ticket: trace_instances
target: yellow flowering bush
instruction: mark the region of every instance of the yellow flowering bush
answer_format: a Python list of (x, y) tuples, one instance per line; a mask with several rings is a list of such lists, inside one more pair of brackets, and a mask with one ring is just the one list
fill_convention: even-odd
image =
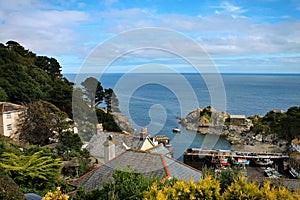
[(151, 186), (149, 191), (146, 191), (144, 196), (144, 200), (158, 200), (189, 199), (216, 199), (220, 198), (220, 184), (217, 180), (212, 178), (211, 176), (207, 176), (206, 179), (200, 180), (200, 182), (195, 183), (192, 179), (188, 182), (186, 182), (182, 180), (177, 180), (172, 186), (166, 185), (161, 188), (160, 189), (156, 182)]
[(61, 190), (60, 192), (60, 187), (57, 187), (56, 191), (54, 193), (50, 191), (41, 199), (44, 200), (68, 200), (69, 198), (69, 196), (65, 194), (62, 194)]
[(262, 186), (255, 182), (249, 183), (248, 180), (243, 176), (239, 176), (235, 179), (231, 185), (227, 186), (224, 192), (221, 192), (220, 181), (208, 175), (205, 179), (201, 179), (200, 182), (194, 183), (192, 179), (188, 182), (181, 180), (177, 180), (174, 184), (161, 186), (155, 182), (144, 194), (144, 200), (180, 200), (191, 199), (222, 200), (241, 200), (245, 199), (260, 200), (260, 199), (273, 200), (281, 199), (288, 200), (300, 200), (300, 196), (299, 191), (291, 192), (286, 188), (281, 186), (277, 187), (272, 187), (270, 182), (265, 182)]

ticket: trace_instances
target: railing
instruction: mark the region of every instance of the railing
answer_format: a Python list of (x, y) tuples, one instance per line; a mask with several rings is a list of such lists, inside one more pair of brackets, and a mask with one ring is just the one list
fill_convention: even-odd
[(188, 149), (185, 153), (185, 155), (189, 155), (208, 156), (224, 156), (235, 157), (254, 158), (274, 158), (272, 159), (281, 158), (289, 158), (289, 156), (287, 154), (283, 153), (279, 153), (255, 152), (250, 152), (226, 150), (220, 150), (210, 149), (212, 150), (207, 149), (195, 148), (190, 148), (192, 149)]

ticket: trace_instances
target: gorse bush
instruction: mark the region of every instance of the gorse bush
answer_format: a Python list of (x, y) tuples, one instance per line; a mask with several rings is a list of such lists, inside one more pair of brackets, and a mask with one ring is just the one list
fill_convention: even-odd
[(196, 199), (219, 200), (237, 200), (250, 199), (254, 200), (267, 199), (272, 200), (283, 199), (296, 200), (300, 199), (300, 195), (299, 192), (291, 192), (286, 188), (281, 186), (279, 187), (271, 187), (271, 182), (265, 182), (262, 186), (254, 182), (248, 182), (248, 179), (243, 176), (239, 176), (226, 188), (224, 192), (221, 192), (221, 188), (219, 180), (216, 179), (209, 175), (205, 179), (199, 180), (201, 181), (194, 183), (191, 179), (188, 183), (179, 179), (174, 185), (159, 186), (159, 184), (155, 183), (151, 186), (150, 190), (145, 191), (144, 200), (162, 200), (185, 199)]
[(141, 199), (148, 200), (183, 200), (194, 199), (217, 200), (242, 200), (246, 199), (259, 200), (261, 199), (272, 200), (282, 199), (287, 200), (296, 200), (300, 199), (299, 191), (291, 192), (286, 188), (281, 186), (278, 187), (272, 186), (271, 182), (265, 182), (261, 185), (255, 182), (250, 182), (248, 179), (241, 175), (233, 175), (234, 179), (222, 189), (220, 180), (215, 176), (207, 174), (204, 178), (196, 182), (192, 179), (186, 181), (173, 178), (162, 183), (162, 182), (157, 179), (146, 177), (139, 173), (135, 172), (121, 171), (117, 170), (113, 175), (114, 179), (112, 182), (105, 183), (102, 189), (87, 192), (81, 187), (77, 192), (77, 196), (70, 198), (73, 199), (79, 200), (98, 199), (109, 199), (113, 200), (122, 199), (133, 199), (137, 200)]
[(42, 199), (43, 200), (68, 200), (69, 198), (69, 196), (67, 195), (62, 193), (60, 189), (60, 187), (57, 187), (56, 191), (54, 192), (49, 191)]

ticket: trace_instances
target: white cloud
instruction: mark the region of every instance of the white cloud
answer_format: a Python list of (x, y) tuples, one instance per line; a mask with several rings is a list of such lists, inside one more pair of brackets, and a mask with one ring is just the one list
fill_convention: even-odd
[[(300, 53), (300, 20), (289, 20), (289, 18), (282, 18), (280, 23), (258, 23), (253, 19), (242, 16), (247, 10), (241, 7), (225, 2), (216, 7), (218, 14), (191, 16), (176, 14), (160, 14), (155, 10), (151, 10), (139, 8), (133, 8), (120, 10), (112, 9), (90, 13), (86, 11), (68, 10), (61, 7), (46, 4), (36, 0), (17, 0), (15, 1), (0, 1), (0, 42), (4, 43), (10, 40), (15, 40), (29, 49), (40, 54), (45, 54), (62, 58), (67, 55), (85, 56), (87, 53), (86, 44), (96, 45), (97, 42), (103, 42), (110, 35), (114, 35), (134, 28), (155, 27), (159, 27), (171, 29), (181, 32), (195, 39), (210, 54), (217, 59), (227, 57), (234, 61), (233, 57), (239, 57), (245, 61), (251, 63), (253, 59), (248, 60), (242, 56), (270, 55), (268, 54)], [(282, 62), (294, 63), (299, 59), (294, 57), (291, 58), (283, 56)], [(220, 65), (233, 64), (231, 62), (221, 59), (218, 61)], [(75, 4), (79, 7), (83, 7), (88, 6), (80, 1)], [(108, 0), (106, 5), (117, 3), (115, 0)], [(146, 59), (157, 54), (151, 53), (144, 56)], [(145, 38), (141, 37), (136, 40), (153, 40), (153, 38)], [(189, 47), (182, 44), (182, 48), (189, 52)], [(275, 58), (270, 56), (268, 63), (272, 62)]]
[(246, 9), (242, 9), (242, 7), (234, 6), (235, 5), (228, 3), (230, 2), (222, 2), (221, 6), (220, 7), (229, 12), (236, 13), (243, 13), (248, 11)]
[(6, 8), (0, 11), (0, 21), (2, 22), (0, 25), (1, 32), (0, 33), (0, 41), (4, 43), (10, 40), (15, 40), (26, 47), (33, 51), (44, 54), (54, 55), (54, 56), (63, 54), (76, 53), (74, 47), (79, 44), (77, 43), (82, 37), (78, 32), (78, 30), (82, 24), (90, 21), (90, 17), (87, 13), (71, 10), (60, 10), (42, 9), (42, 7), (47, 5), (38, 4), (34, 1), (12, 1), (1, 2), (2, 8)]

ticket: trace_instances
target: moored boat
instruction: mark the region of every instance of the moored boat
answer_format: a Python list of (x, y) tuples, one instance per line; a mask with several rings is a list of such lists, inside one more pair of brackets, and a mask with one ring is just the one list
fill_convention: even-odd
[(242, 165), (242, 164), (247, 165), (251, 164), (250, 163), (250, 160), (248, 160), (245, 158), (237, 158), (239, 159), (235, 162), (233, 162), (233, 164)]
[(257, 165), (264, 166), (272, 165), (274, 161), (270, 159), (257, 159), (255, 162)]
[(177, 128), (173, 128), (172, 131), (175, 133), (180, 133), (182, 131), (180, 129), (176, 127)]
[(228, 164), (228, 159), (223, 157), (221, 157), (220, 160), (220, 165), (223, 166), (227, 166)]
[(295, 169), (291, 167), (289, 171), (291, 175), (295, 178), (296, 178), (300, 179), (300, 173), (295, 170)]

